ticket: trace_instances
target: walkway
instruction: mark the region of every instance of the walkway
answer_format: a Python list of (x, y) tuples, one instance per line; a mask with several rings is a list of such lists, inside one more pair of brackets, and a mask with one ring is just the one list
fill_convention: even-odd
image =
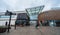
[(17, 27), (16, 31), (13, 26), (12, 29), (11, 28), (10, 33), (4, 32), (6, 33), (0, 33), (0, 35), (60, 35), (60, 27), (46, 27), (48, 26), (44, 27), (39, 27), (41, 28), (37, 29), (33, 26), (30, 26), (26, 27)]

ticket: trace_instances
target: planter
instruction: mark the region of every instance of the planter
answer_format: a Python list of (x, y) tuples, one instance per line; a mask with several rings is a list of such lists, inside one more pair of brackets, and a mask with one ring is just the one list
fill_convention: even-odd
[(0, 33), (2, 33), (6, 32), (7, 28), (6, 26), (0, 26)]

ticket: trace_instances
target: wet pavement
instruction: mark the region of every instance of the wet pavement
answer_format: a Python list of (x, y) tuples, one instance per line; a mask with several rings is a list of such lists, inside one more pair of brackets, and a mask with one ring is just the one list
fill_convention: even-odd
[(52, 27), (46, 26), (42, 26), (37, 29), (36, 30), (35, 26), (26, 26), (28, 27), (24, 26), (26, 27), (17, 27), (16, 31), (13, 26), (12, 29), (11, 28), (10, 33), (4, 32), (6, 33), (0, 33), (0, 35), (60, 35), (60, 27)]

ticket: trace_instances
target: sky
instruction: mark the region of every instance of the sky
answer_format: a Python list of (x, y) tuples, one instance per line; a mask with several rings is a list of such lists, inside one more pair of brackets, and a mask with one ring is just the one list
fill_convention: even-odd
[[(6, 10), (15, 11), (21, 11), (27, 9), (25, 8), (35, 7), (43, 5), (45, 5), (44, 9), (43, 10), (43, 11), (50, 10), (52, 8), (60, 8), (60, 0), (0, 0), (0, 12), (6, 12)], [(35, 18), (31, 16), (31, 19)]]
[(46, 6), (44, 8), (43, 11), (48, 10), (50, 10), (52, 8), (58, 7), (59, 9), (60, 5), (60, 0), (0, 0), (0, 12), (5, 12), (6, 10), (17, 11), (21, 11), (26, 9), (27, 8), (39, 6), (44, 5)]

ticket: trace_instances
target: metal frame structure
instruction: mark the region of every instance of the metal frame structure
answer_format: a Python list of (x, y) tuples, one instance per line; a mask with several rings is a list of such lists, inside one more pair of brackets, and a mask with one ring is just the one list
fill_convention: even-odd
[[(37, 18), (40, 12), (42, 12), (42, 11), (44, 7), (44, 5), (35, 7), (29, 8), (27, 8), (26, 11), (29, 16), (30, 18), (30, 16), (34, 17), (35, 15), (35, 18)], [(33, 19), (32, 21), (36, 20), (35, 21), (38, 19)]]

